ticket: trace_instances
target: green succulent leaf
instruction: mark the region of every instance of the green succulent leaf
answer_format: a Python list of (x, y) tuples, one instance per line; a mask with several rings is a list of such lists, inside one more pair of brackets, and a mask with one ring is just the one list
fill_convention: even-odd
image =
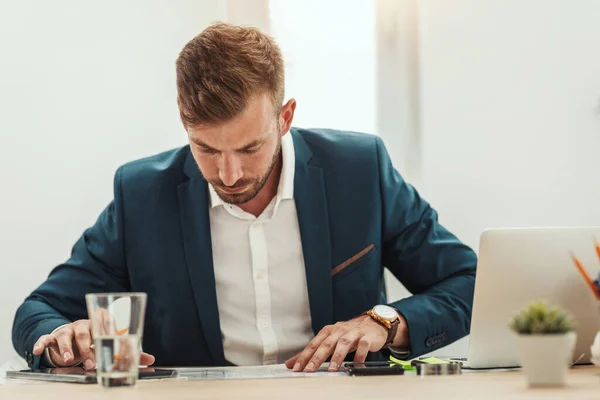
[(544, 300), (538, 300), (529, 304), (516, 315), (511, 320), (509, 325), (512, 330), (520, 334), (559, 334), (568, 332), (573, 330), (575, 324), (573, 318), (566, 312), (555, 306), (550, 307)]

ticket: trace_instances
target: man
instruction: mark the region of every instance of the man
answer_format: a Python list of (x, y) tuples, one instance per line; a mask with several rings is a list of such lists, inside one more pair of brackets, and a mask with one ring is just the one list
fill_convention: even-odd
[[(344, 360), (382, 359), (391, 351), (406, 358), (417, 356), (453, 342), (469, 332), (476, 261), (475, 253), (439, 224), (436, 213), (395, 170), (379, 137), (355, 133), (291, 128), (297, 103), (292, 99), (284, 103), (284, 68), (281, 52), (271, 38), (257, 30), (216, 23), (185, 45), (176, 63), (179, 111), (189, 138), (189, 146), (124, 165), (115, 174), (114, 199), (75, 245), (69, 260), (54, 269), (46, 281), (27, 298), (16, 313), (13, 329), (14, 348), (33, 366), (82, 364), (90, 370), (95, 367), (84, 297), (86, 293), (135, 291), (149, 294), (141, 363), (161, 365), (236, 365), (284, 363), (295, 371), (314, 371), (326, 361), (334, 372)], [(411, 297), (386, 305), (383, 282), (384, 265), (413, 293)]]

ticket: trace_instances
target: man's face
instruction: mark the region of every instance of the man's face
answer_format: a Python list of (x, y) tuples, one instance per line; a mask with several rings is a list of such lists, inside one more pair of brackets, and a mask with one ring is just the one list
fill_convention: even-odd
[(276, 114), (270, 96), (266, 95), (257, 95), (250, 99), (246, 108), (243, 112), (232, 120), (222, 124), (187, 128), (192, 154), (204, 177), (213, 187), (218, 195), (224, 202), (232, 204), (243, 204), (253, 199), (263, 187), (279, 158), (281, 147), (281, 137), (288, 130), (281, 131), (279, 118)]

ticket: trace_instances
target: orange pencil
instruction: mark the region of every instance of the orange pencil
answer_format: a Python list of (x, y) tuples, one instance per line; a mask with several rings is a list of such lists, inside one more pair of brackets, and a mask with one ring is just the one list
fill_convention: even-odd
[(581, 263), (575, 256), (572, 252), (570, 254), (577, 268), (580, 272), (586, 282), (591, 289), (595, 296), (597, 300), (600, 300), (600, 295), (596, 289), (596, 287), (593, 281)]
[(595, 247), (598, 258), (600, 261), (600, 245), (599, 245), (597, 240), (595, 239), (594, 238), (595, 243)]

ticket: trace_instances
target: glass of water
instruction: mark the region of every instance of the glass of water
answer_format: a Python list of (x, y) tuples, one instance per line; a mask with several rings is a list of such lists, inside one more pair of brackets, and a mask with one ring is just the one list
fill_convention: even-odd
[(146, 293), (104, 293), (100, 294), (87, 294), (86, 299), (88, 314), (90, 320), (96, 361), (96, 373), (100, 384), (107, 387), (120, 386), (134, 386), (137, 380), (147, 297)]

